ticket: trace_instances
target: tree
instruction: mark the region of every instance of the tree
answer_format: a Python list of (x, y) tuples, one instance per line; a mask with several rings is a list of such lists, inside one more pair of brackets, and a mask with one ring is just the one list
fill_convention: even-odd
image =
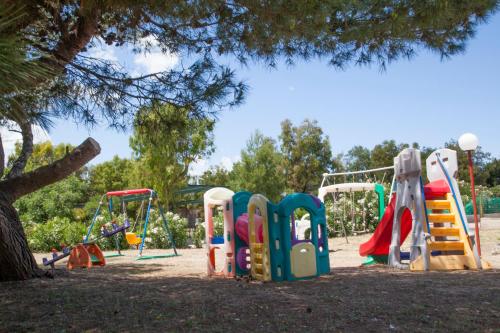
[(263, 136), (259, 131), (256, 131), (247, 142), (245, 149), (241, 151), (241, 160), (235, 163), (231, 175), (230, 187), (237, 191), (244, 190), (265, 195), (269, 199), (276, 202), (280, 200), (281, 196), (285, 189), (285, 179), (284, 175), (280, 170), (280, 166), (282, 162), (282, 157), (277, 148), (275, 140), (271, 138)]
[(102, 195), (108, 191), (121, 190), (129, 188), (130, 180), (133, 167), (133, 162), (129, 159), (124, 159), (114, 156), (112, 160), (91, 167), (89, 171), (89, 179), (90, 195)]
[(365, 147), (361, 146), (355, 146), (349, 150), (346, 155), (345, 158), (347, 169), (352, 171), (369, 169), (371, 166), (371, 153), (369, 149)]
[[(48, 186), (22, 197), (16, 201), (15, 206), (22, 220), (27, 222), (44, 223), (50, 219), (57, 217), (73, 219), (74, 217), (75, 208), (83, 205), (88, 198), (88, 184), (83, 178), (86, 172), (83, 168), (62, 181)], [(73, 149), (70, 145), (62, 144), (55, 146), (49, 141), (35, 144), (33, 148), (33, 152), (26, 164), (26, 171), (30, 171), (53, 162), (65, 156), (69, 149)], [(9, 166), (16, 160), (16, 156), (20, 155), (21, 147), (17, 143), (15, 151), (9, 158)]]
[(296, 192), (306, 192), (316, 190), (321, 181), (321, 175), (326, 172), (329, 172), (332, 165), (332, 154), (328, 136), (324, 135), (322, 129), (318, 126), (317, 121), (312, 121), (305, 119), (299, 127), (294, 127), (290, 120), (286, 120), (281, 123), (281, 135), (280, 133), (281, 151), (284, 156), (284, 162), (282, 166), (286, 177), (288, 188)]
[[(235, 79), (234, 71), (216, 61), (229, 54), (245, 64), (249, 60), (262, 60), (273, 67), (282, 57), (291, 64), (295, 58), (327, 57), (332, 65), (341, 68), (351, 63), (366, 64), (377, 61), (382, 68), (389, 62), (415, 54), (415, 49), (423, 46), (446, 57), (463, 51), (467, 41), (474, 33), (475, 29), (496, 7), (495, 0), (474, 0), (455, 2), (422, 1), (418, 2), (385, 1), (377, 3), (353, 1), (341, 2), (315, 2), (207, 1), (187, 2), (183, 1), (123, 0), (95, 1), (71, 0), (64, 1), (42, 0), (27, 1), (5, 0), (4, 4), (20, 8), (23, 14), (0, 32), (24, 42), (20, 48), (22, 63), (47, 68), (46, 75), (31, 77), (28, 85), (16, 84), (2, 92), (1, 123), (14, 122), (16, 130), (22, 132), (22, 150), (8, 174), (4, 175), (4, 164), (0, 163), (0, 234), (0, 280), (30, 278), (40, 274), (26, 243), (19, 219), (12, 205), (20, 197), (66, 177), (97, 155), (101, 149), (91, 138), (60, 160), (29, 173), (23, 172), (33, 148), (32, 124), (37, 122), (47, 125), (53, 117), (71, 119), (83, 124), (96, 124), (100, 119), (112, 127), (122, 128), (130, 125), (137, 110), (154, 102), (166, 103), (185, 110), (192, 116), (215, 115), (220, 109), (241, 104), (247, 87)], [(182, 65), (165, 72), (133, 75), (118, 64), (94, 57), (86, 52), (101, 42), (118, 47), (130, 45), (138, 52), (147, 52), (156, 46), (165, 53), (177, 54), (185, 60)], [(0, 52), (12, 59), (13, 55), (0, 48)], [(3, 149), (0, 153), (0, 162), (4, 161)], [(10, 74), (18, 69), (10, 66)]]
[[(491, 160), (491, 154), (487, 152), (484, 152), (481, 146), (478, 146), (474, 152), (473, 157), (475, 176), (475, 181), (477, 185), (486, 185), (487, 180), (488, 176), (486, 167)], [(460, 149), (457, 140), (452, 139), (445, 143), (445, 148), (451, 149), (457, 151), (458, 167), (458, 179), (462, 180), (469, 181), (468, 160), (467, 153)]]
[(149, 108), (143, 108), (138, 112), (134, 126), (134, 132), (130, 139), (130, 145), (136, 160), (135, 167), (135, 181), (142, 186), (149, 186), (156, 190), (166, 205), (173, 199), (175, 191), (186, 185), (189, 168), (192, 163), (199, 159), (208, 157), (213, 151), (213, 137), (214, 121), (208, 118), (192, 117), (187, 109), (180, 109), (172, 105), (162, 104), (156, 104)]
[(232, 177), (232, 173), (225, 168), (223, 165), (219, 166), (212, 167), (205, 171), (201, 176), (199, 180), (200, 184), (204, 185), (221, 186), (227, 186), (231, 183)]
[(384, 140), (382, 143), (375, 146), (374, 147), (371, 152), (371, 168), (377, 168), (391, 166), (394, 164), (394, 158), (404, 149), (409, 147), (409, 145), (401, 143), (402, 144), (397, 144), (395, 140)]
[(486, 185), (492, 187), (499, 186), (500, 184), (500, 159), (495, 158), (490, 162), (486, 165), (485, 169), (486, 179)]

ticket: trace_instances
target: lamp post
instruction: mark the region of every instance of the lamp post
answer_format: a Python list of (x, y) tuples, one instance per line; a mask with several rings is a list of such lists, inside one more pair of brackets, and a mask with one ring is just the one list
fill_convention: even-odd
[(474, 152), (479, 144), (478, 137), (471, 133), (464, 133), (459, 139), (459, 145), (462, 150), (467, 152), (468, 158), (468, 166), (471, 185), (471, 189), (473, 208), (474, 219), (475, 231), (475, 239), (479, 256), (481, 256), (481, 252), (478, 221), (477, 208), (475, 188), (474, 173), (472, 156), (473, 150)]

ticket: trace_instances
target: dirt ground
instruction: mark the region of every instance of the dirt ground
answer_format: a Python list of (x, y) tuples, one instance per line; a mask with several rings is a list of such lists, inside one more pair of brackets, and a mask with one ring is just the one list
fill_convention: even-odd
[[(57, 267), (55, 280), (43, 279), (21, 282), (0, 283), (0, 332), (190, 332), (194, 331), (215, 332), (297, 332), (301, 331), (322, 332), (343, 331), (352, 332), (407, 331), (472, 331), (495, 332), (500, 330), (500, 240), (500, 219), (492, 220), (484, 219), (481, 230), (482, 256), (495, 267), (487, 271), (424, 272), (420, 273), (394, 270), (383, 266), (359, 267), (363, 260), (358, 254), (359, 244), (368, 239), (370, 235), (350, 237), (348, 245), (342, 238), (331, 239), (330, 248), (331, 274), (314, 280), (277, 283), (261, 283), (253, 281), (205, 277), (205, 253), (203, 249), (182, 249), (179, 257), (141, 261), (136, 261), (136, 251), (125, 251), (125, 257), (109, 258), (105, 267), (67, 272), (62, 263)], [(147, 251), (147, 254), (170, 253), (172, 251)], [(37, 260), (47, 255), (39, 254)]]

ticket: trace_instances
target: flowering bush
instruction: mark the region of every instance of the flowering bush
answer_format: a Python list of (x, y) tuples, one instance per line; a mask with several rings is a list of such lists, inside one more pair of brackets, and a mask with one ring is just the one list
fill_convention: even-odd
[[(44, 252), (50, 251), (53, 248), (61, 251), (61, 245), (72, 245), (82, 242), (86, 234), (88, 228), (85, 224), (78, 222), (73, 222), (67, 218), (60, 218), (56, 217), (44, 223), (39, 223), (25, 222), (24, 226), (27, 236), (29, 245), (33, 251)], [(115, 234), (113, 237), (105, 238), (101, 238), (101, 229), (103, 226), (110, 231), (112, 230), (111, 220), (108, 213), (106, 212), (97, 217), (91, 234), (89, 238), (90, 241), (100, 238), (96, 243), (102, 250), (114, 250), (116, 247), (116, 240), (117, 238), (121, 249), (126, 249), (130, 247), (122, 233)], [(146, 248), (171, 248), (172, 244), (164, 228), (162, 219), (157, 210), (151, 209), (147, 236), (145, 242)], [(188, 235), (187, 220), (174, 213), (168, 212), (165, 215), (168, 222), (168, 226), (177, 248), (182, 248), (187, 247), (188, 243)], [(142, 235), (144, 225), (144, 221), (138, 221), (133, 231), (134, 220), (130, 219), (131, 227), (128, 231)], [(122, 225), (125, 219), (124, 215), (113, 217), (117, 224)]]
[(345, 226), (347, 235), (350, 235), (357, 231), (365, 230), (371, 232), (375, 229), (378, 224), (378, 198), (375, 192), (354, 192), (352, 198), (350, 193), (340, 194), (338, 199), (333, 202), (332, 200), (327, 200), (325, 206), (327, 217), (327, 221), (330, 237), (340, 236), (344, 235), (343, 225)]
[[(145, 242), (146, 247), (151, 248), (171, 248), (172, 246), (170, 238), (167, 234), (162, 217), (156, 209), (151, 209), (149, 220), (148, 230)], [(183, 218), (178, 215), (171, 212), (166, 212), (165, 217), (167, 221), (169, 230), (177, 248), (182, 248), (187, 247), (188, 241), (188, 231), (187, 226), (188, 224), (187, 219)]]
[(43, 252), (47, 252), (53, 249), (61, 250), (62, 245), (71, 245), (82, 241), (82, 235), (84, 235), (86, 229), (84, 223), (73, 222), (68, 218), (62, 218), (56, 217), (42, 224), (30, 223), (29, 222), (25, 223), (25, 230), (27, 234), (29, 247), (34, 251)]
[(193, 243), (197, 248), (201, 248), (203, 247), (203, 243), (205, 239), (205, 231), (204, 224), (202, 223), (196, 223), (196, 224), (193, 236)]
[(214, 229), (214, 235), (212, 236), (223, 236), (224, 234), (224, 217), (222, 212), (219, 212), (218, 214), (213, 217)]
[[(205, 230), (204, 221), (196, 224), (192, 240), (194, 245), (198, 248), (202, 247), (205, 240)], [(214, 231), (214, 236), (224, 236), (224, 217), (222, 211), (218, 211), (213, 215)]]

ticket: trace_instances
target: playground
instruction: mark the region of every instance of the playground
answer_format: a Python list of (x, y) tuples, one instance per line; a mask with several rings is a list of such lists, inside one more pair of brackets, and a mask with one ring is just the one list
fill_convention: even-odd
[(23, 1), (0, 1), (0, 71), (5, 79), (0, 81), (0, 332), (308, 332), (500, 332), (500, 150), (498, 134), (500, 95), (496, 92), (499, 56), (500, 0), (428, 1)]
[[(59, 331), (76, 332), (153, 331), (157, 330), (182, 332), (195, 331), (212, 332), (254, 330), (265, 332), (306, 330), (313, 331), (403, 331), (411, 326), (413, 331), (495, 331), (500, 319), (500, 255), (492, 255), (500, 238), (500, 219), (485, 219), (481, 230), (483, 257), (492, 264), (493, 270), (477, 271), (430, 272), (421, 273), (397, 270), (381, 265), (360, 268), (362, 260), (358, 253), (359, 245), (369, 238), (370, 234), (349, 237), (349, 244), (342, 237), (330, 240), (331, 273), (316, 279), (295, 282), (265, 283), (240, 279), (206, 278), (206, 257), (204, 249), (184, 249), (179, 257), (136, 262), (135, 250), (124, 251), (125, 256), (108, 259), (107, 266), (67, 272), (63, 262), (56, 265), (56, 280), (38, 279), (29, 281), (3, 283), (0, 292), (0, 311), (1, 331)], [(39, 263), (46, 254), (36, 254)], [(34, 300), (38, 307), (31, 306)]]

